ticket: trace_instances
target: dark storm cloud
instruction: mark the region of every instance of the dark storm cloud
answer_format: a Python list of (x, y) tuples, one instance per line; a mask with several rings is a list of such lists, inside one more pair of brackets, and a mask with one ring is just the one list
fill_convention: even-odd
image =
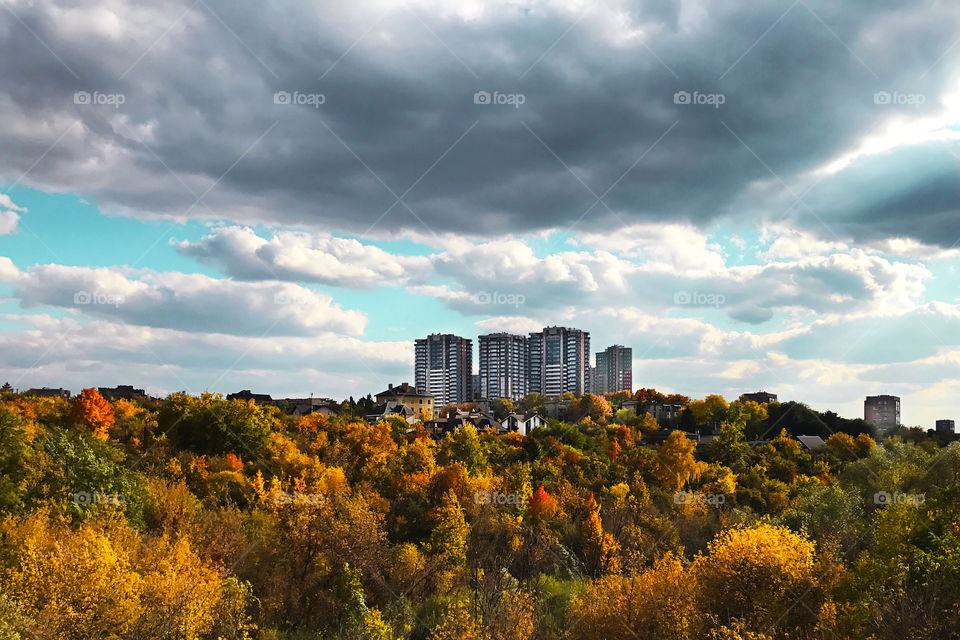
[[(783, 215), (762, 201), (740, 208), (753, 185), (773, 181), (776, 190), (847, 150), (893, 114), (928, 114), (938, 109), (960, 50), (950, 51), (959, 18), (949, 3), (874, 2), (722, 3), (639, 2), (569, 10), (559, 5), (493, 6), (470, 20), (459, 17), (456, 5), (326, 5), (286, 2), (247, 6), (223, 1), (137, 6), (121, 2), (17, 3), (0, 15), (0, 142), (4, 149), (0, 170), (10, 183), (36, 163), (24, 183), (87, 194), (107, 209), (138, 215), (186, 216), (321, 227), (382, 234), (402, 229), (488, 234), (562, 227), (625, 221), (683, 219), (704, 223), (725, 215)], [(939, 242), (943, 234), (930, 231), (956, 222), (954, 184), (947, 179), (919, 184), (880, 200), (867, 187), (849, 211), (824, 210), (825, 223), (854, 238), (878, 233), (871, 220), (895, 215), (897, 198), (922, 201), (909, 228), (881, 225), (881, 233)], [(924, 95), (924, 105), (876, 105), (873, 95), (880, 90)], [(75, 92), (123, 94), (122, 106), (73, 104)], [(323, 94), (323, 105), (274, 104), (277, 91)], [(474, 104), (477, 91), (522, 94), (524, 104)], [(674, 103), (677, 91), (698, 98), (722, 93), (723, 105)]]

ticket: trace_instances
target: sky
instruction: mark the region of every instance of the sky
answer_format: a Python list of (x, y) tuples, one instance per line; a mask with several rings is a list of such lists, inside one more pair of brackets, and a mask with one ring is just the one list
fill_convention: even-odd
[(461, 1), (446, 0), (236, 3), (225, 0), (138, 2), (130, 0), (6, 0), (0, 18), (0, 378), (19, 388), (133, 385), (153, 393), (251, 390), (276, 396), (362, 396), (413, 378), (413, 340), (437, 331), (467, 336), (563, 325), (590, 330), (594, 352), (618, 343), (633, 347), (634, 385), (699, 397), (765, 390), (849, 417), (861, 417), (865, 395), (901, 395), (903, 423), (931, 428), (935, 419), (960, 417), (960, 14), (953, 0), (828, 0)]

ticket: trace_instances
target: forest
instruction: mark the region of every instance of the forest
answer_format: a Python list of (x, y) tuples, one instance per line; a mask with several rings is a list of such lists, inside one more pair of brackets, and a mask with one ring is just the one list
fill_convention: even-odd
[[(338, 415), (292, 416), (274, 405), (178, 392), (163, 399), (108, 399), (91, 387), (71, 400), (5, 392), (0, 397), (0, 639), (531, 640), (693, 640), (960, 638), (960, 445), (907, 430), (881, 436), (862, 421), (848, 421), (803, 406), (671, 397), (684, 405), (674, 424), (659, 424), (650, 412), (616, 408), (623, 397), (572, 396), (567, 421), (551, 420), (528, 435), (461, 428), (437, 437), (394, 416), (370, 425), (353, 403), (344, 403)], [(809, 450), (795, 435), (823, 435), (824, 445)], [(711, 428), (716, 437), (700, 443), (686, 434), (696, 428)], [(632, 398), (644, 404), (662, 396), (643, 389)]]

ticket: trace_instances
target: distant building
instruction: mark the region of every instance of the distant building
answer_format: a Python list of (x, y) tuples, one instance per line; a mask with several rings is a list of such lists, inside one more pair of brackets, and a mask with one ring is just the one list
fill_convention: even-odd
[(398, 416), (404, 419), (410, 425), (418, 424), (421, 420), (421, 412), (410, 406), (401, 404), (394, 401), (389, 401), (375, 406), (370, 413), (365, 416), (368, 421), (374, 424), (389, 416)]
[(146, 397), (144, 389), (136, 389), (130, 385), (120, 385), (112, 388), (104, 387), (98, 387), (98, 391), (105, 397), (111, 399), (125, 399), (129, 400), (133, 399)]
[(825, 444), (824, 440), (819, 436), (815, 435), (797, 435), (796, 440), (806, 449), (812, 451), (824, 446)]
[(320, 414), (329, 417), (338, 415), (339, 411), (339, 404), (331, 398), (318, 398), (310, 397), (308, 398), (287, 398), (282, 401), (286, 403), (288, 413), (296, 417), (300, 417), (313, 414)]
[(662, 428), (656, 431), (643, 434), (642, 441), (646, 444), (661, 444), (666, 441), (670, 434), (676, 431), (680, 433), (685, 437), (695, 443), (699, 443), (701, 438), (699, 434), (689, 432), (685, 432), (674, 429), (666, 428)]
[(533, 429), (546, 425), (545, 421), (536, 413), (522, 414), (515, 414), (509, 414), (503, 422), (503, 426), (507, 431), (518, 432), (524, 435), (528, 435)]
[(941, 433), (955, 433), (955, 421), (947, 419), (936, 420), (935, 426), (936, 432)]
[(461, 404), (472, 400), (472, 340), (450, 334), (431, 334), (427, 338), (415, 340), (415, 383), (418, 388), (433, 396), (437, 404), (442, 405), (449, 403)]
[(740, 401), (752, 401), (759, 404), (770, 403), (774, 403), (778, 402), (778, 398), (777, 394), (770, 393), (762, 391), (751, 393), (745, 393), (740, 396)]
[(448, 417), (426, 421), (424, 425), (433, 436), (438, 437), (461, 428), (467, 424), (472, 424), (479, 432), (490, 428), (497, 432), (504, 432), (504, 426), (491, 415), (475, 411), (467, 412), (458, 410)]
[(478, 374), (471, 374), (471, 397), (474, 402), (484, 397), (481, 393), (481, 376)]
[(417, 387), (405, 382), (399, 385), (388, 384), (388, 389), (375, 395), (377, 406), (391, 404), (395, 406), (404, 406), (409, 407), (417, 413), (418, 421), (420, 413), (424, 413), (427, 420), (433, 419), (435, 407), (435, 397), (422, 391)]
[(488, 334), (479, 336), (479, 373), (477, 377), (479, 385), (474, 399), (494, 400), (503, 398), (520, 401), (529, 391), (528, 374), (528, 339), (524, 336), (501, 332)]
[(896, 396), (887, 395), (867, 396), (864, 403), (864, 417), (865, 421), (872, 423), (878, 428), (884, 430), (894, 429), (900, 425), (900, 398)]
[(595, 383), (592, 392), (599, 395), (621, 391), (632, 391), (632, 349), (621, 345), (614, 345), (601, 352), (596, 352)]
[(541, 332), (529, 333), (528, 342), (529, 391), (552, 397), (559, 396), (568, 391), (575, 393), (591, 392), (590, 333), (569, 327), (545, 327)]
[(546, 400), (543, 405), (543, 412), (549, 417), (555, 419), (565, 419), (569, 410), (569, 401), (558, 398), (552, 398)]
[(670, 404), (652, 403), (647, 406), (647, 411), (656, 419), (658, 423), (662, 423), (674, 420), (685, 405), (679, 404)]
[(26, 394), (39, 397), (61, 397), (67, 399), (71, 398), (71, 393), (69, 390), (60, 388), (51, 388), (44, 387), (40, 388), (34, 388), (27, 391)]
[(272, 404), (273, 400), (271, 396), (267, 394), (255, 394), (248, 389), (242, 391), (227, 395), (227, 400), (235, 400), (235, 399), (247, 401), (251, 400), (261, 404)]

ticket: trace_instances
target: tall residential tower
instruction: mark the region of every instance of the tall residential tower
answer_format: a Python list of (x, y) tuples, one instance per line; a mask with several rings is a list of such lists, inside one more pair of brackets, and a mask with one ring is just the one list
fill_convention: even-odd
[(505, 398), (513, 400), (520, 400), (529, 392), (528, 375), (528, 341), (526, 337), (507, 333), (493, 333), (479, 336), (479, 398), (490, 400)]
[(900, 423), (900, 398), (896, 396), (887, 395), (867, 396), (864, 403), (864, 420), (873, 424), (878, 428), (882, 430), (895, 429)]
[(427, 338), (415, 340), (415, 386), (425, 393), (434, 396), (435, 405), (439, 407), (448, 403), (463, 403), (472, 400), (471, 384), (472, 366), (472, 341), (452, 334), (431, 334)]
[(583, 393), (591, 391), (590, 342), (589, 332), (570, 327), (545, 327), (541, 332), (530, 333), (528, 340), (529, 391), (549, 396), (558, 396), (568, 391), (576, 393)]
[(596, 366), (595, 383), (592, 392), (599, 395), (620, 391), (632, 391), (632, 349), (621, 345), (612, 345), (602, 352), (596, 352)]

